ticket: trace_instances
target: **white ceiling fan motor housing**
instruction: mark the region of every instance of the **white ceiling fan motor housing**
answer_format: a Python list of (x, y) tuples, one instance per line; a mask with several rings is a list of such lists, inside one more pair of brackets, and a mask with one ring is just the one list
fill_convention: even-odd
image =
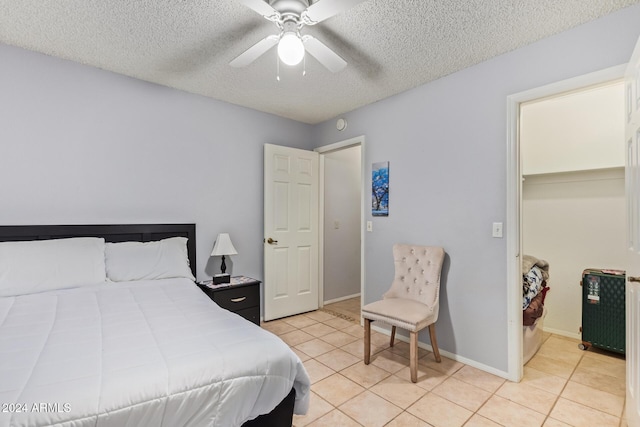
[(309, 0), (270, 0), (269, 4), (282, 15), (289, 14), (294, 14), (299, 17), (309, 6)]

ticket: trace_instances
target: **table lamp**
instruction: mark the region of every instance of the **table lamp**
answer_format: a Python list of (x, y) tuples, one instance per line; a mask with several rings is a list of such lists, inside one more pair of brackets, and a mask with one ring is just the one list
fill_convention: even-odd
[(226, 273), (225, 256), (238, 254), (236, 250), (232, 243), (228, 233), (220, 233), (217, 237), (212, 251), (211, 256), (222, 256), (221, 270), (221, 274), (217, 274), (213, 276), (213, 284), (230, 283), (230, 275)]

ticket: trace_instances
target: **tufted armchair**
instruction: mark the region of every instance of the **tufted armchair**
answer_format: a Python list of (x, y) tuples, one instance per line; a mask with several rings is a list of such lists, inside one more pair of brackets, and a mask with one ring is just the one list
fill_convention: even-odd
[(418, 332), (428, 326), (433, 353), (437, 362), (441, 361), (436, 339), (434, 324), (438, 318), (440, 278), (445, 251), (440, 247), (407, 245), (403, 244), (396, 244), (393, 248), (395, 271), (395, 276), (390, 290), (383, 295), (383, 299), (366, 305), (362, 309), (362, 315), (365, 321), (364, 330), (364, 363), (368, 365), (370, 361), (370, 325), (372, 321), (379, 321), (390, 324), (392, 328), (391, 332), (390, 345), (394, 345), (396, 327), (408, 330), (410, 334), (410, 369), (412, 382), (417, 382)]

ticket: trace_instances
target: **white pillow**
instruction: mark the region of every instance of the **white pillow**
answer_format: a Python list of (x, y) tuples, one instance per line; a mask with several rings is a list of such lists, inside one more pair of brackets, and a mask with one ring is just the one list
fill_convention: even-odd
[(13, 296), (99, 283), (106, 281), (104, 253), (105, 253), (105, 240), (101, 238), (87, 237), (76, 238), (10, 242), (0, 242), (0, 296)]
[(188, 238), (180, 237), (175, 237), (151, 242), (133, 242), (107, 243), (105, 253), (106, 272), (108, 279), (118, 282), (123, 281), (148, 280), (170, 278), (187, 278), (195, 280), (190, 269), (186, 244)]

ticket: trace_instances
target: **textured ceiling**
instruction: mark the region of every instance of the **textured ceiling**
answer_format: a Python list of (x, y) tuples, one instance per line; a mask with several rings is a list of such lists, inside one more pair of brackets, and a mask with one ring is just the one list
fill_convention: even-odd
[(306, 75), (302, 76), (301, 67), (292, 68), (281, 67), (280, 82), (276, 81), (276, 53), (274, 48), (246, 68), (232, 68), (227, 63), (259, 40), (276, 32), (275, 25), (234, 0), (0, 0), (0, 42), (59, 57), (148, 81), (308, 123), (317, 123), (425, 83), (543, 38), (610, 13), (640, 0), (366, 0), (352, 8), (315, 26), (304, 28), (303, 33), (314, 35), (346, 60), (349, 65), (334, 75), (307, 54)]

